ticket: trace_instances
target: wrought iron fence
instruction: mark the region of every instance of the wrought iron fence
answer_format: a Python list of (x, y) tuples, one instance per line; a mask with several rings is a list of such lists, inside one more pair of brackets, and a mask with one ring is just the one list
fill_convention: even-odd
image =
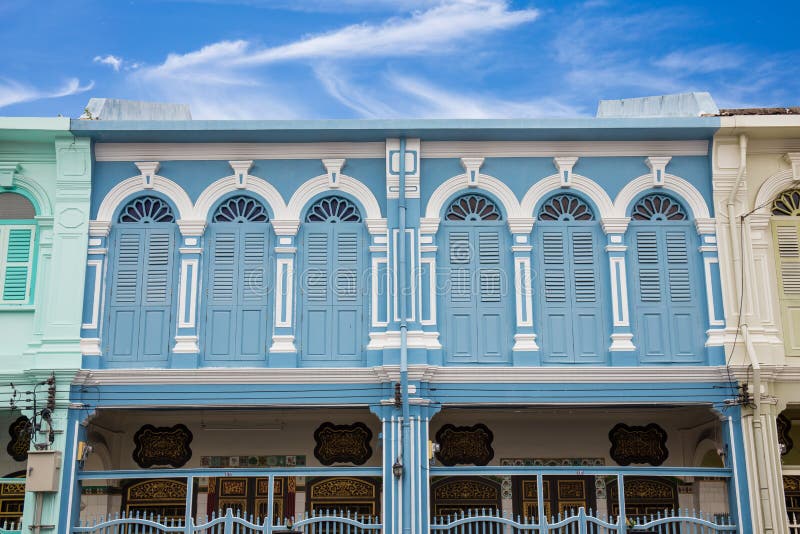
[(800, 534), (800, 515), (793, 512), (788, 512), (788, 530), (789, 534)]
[(0, 534), (21, 534), (21, 526), (18, 522), (6, 521), (2, 521), (0, 524)]

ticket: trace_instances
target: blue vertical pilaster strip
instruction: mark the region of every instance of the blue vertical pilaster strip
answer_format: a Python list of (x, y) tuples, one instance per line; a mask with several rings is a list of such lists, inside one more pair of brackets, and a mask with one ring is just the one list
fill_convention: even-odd
[(390, 295), (389, 240), (388, 231), (384, 228), (383, 232), (369, 233), (369, 262), (367, 266), (369, 274), (369, 343), (367, 347), (367, 366), (383, 365), (383, 351), (386, 341), (386, 334), (390, 319)]
[(517, 366), (541, 366), (541, 352), (536, 340), (536, 334), (534, 329), (533, 304), (533, 275), (531, 265), (531, 258), (532, 246), (530, 242), (530, 228), (526, 228), (527, 231), (521, 232), (513, 228), (511, 249), (513, 256), (513, 263), (511, 275), (514, 279), (506, 281), (507, 292), (513, 292), (515, 307), (514, 314), (516, 321), (513, 350), (513, 364)]
[(399, 412), (393, 404), (386, 403), (381, 405), (372, 407), (371, 411), (377, 415), (381, 422), (381, 443), (383, 474), (382, 480), (383, 484), (382, 491), (382, 511), (381, 516), (384, 527), (383, 532), (387, 534), (399, 534), (401, 511), (401, 495), (402, 485), (401, 480), (393, 476), (393, 465), (399, 458), (401, 444)]
[(274, 248), (276, 259), (272, 287), (266, 288), (274, 294), (273, 305), (273, 329), (272, 340), (269, 352), (268, 366), (278, 368), (292, 368), (298, 366), (296, 307), (296, 296), (300, 294), (296, 285), (302, 281), (302, 276), (297, 277), (297, 228), (276, 228), (276, 239)]
[(108, 233), (106, 228), (101, 232), (90, 231), (89, 245), (85, 277), (85, 283), (81, 330), (82, 368), (91, 369), (97, 369), (101, 367), (103, 314), (104, 298), (106, 290), (105, 284), (107, 267), (106, 263), (109, 243)]
[(700, 243), (699, 249), (702, 260), (702, 278), (705, 289), (707, 314), (706, 347), (709, 365), (725, 365), (725, 352), (724, 348), (725, 336), (725, 324), (722, 297), (721, 277), (716, 234), (713, 224), (697, 224), (698, 228)]
[(728, 494), (729, 508), (733, 517), (733, 522), (737, 523), (739, 532), (749, 532), (752, 527), (752, 518), (749, 504), (750, 500), (747, 477), (746, 462), (746, 454), (742, 429), (742, 412), (740, 406), (728, 407), (724, 413), (722, 438), (727, 451), (724, 466), (732, 468), (732, 475), (728, 488)]
[(80, 441), (86, 442), (86, 427), (81, 424), (82, 418), (88, 414), (81, 409), (69, 408), (65, 432), (66, 436), (65, 449), (62, 459), (60, 499), (59, 504), (59, 523), (56, 528), (56, 534), (68, 534), (72, 526), (76, 525), (79, 519), (80, 513), (81, 485), (76, 478), (77, 473), (82, 466), (76, 457), (78, 450), (78, 445)]
[(609, 348), (612, 366), (632, 366), (637, 365), (637, 353), (631, 325), (630, 311), (631, 311), (626, 258), (627, 246), (623, 237), (628, 223), (627, 219), (620, 222), (603, 221), (603, 227), (607, 237), (606, 251), (609, 259), (609, 289), (611, 301), (612, 325)]
[(201, 297), (202, 279), (200, 275), (203, 251), (203, 240), (204, 224), (183, 224), (179, 222), (181, 232), (179, 249), (178, 276), (177, 316), (175, 337), (170, 356), (170, 368), (197, 368), (200, 364), (200, 326), (202, 322), (199, 314)]

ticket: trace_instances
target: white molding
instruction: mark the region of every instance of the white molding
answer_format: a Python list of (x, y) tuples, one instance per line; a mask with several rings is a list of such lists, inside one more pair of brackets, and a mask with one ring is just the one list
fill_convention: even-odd
[(89, 236), (100, 237), (106, 237), (110, 234), (111, 221), (104, 221), (90, 220), (88, 224), (89, 230)]
[(421, 234), (433, 235), (437, 233), (440, 222), (440, 218), (438, 217), (421, 217), (419, 221), (419, 230)]
[(122, 161), (147, 160), (167, 161), (188, 160), (218, 160), (227, 161), (231, 160), (320, 159), (329, 157), (364, 158), (384, 158), (384, 142), (334, 142), (312, 143), (105, 143), (95, 143), (95, 161)]
[[(408, 256), (411, 260), (410, 271), (408, 278), (411, 282), (410, 307), (410, 315), (407, 319), (412, 322), (416, 321), (417, 290), (418, 284), (417, 278), (413, 274), (417, 272), (417, 262), (419, 258), (416, 245), (416, 231), (412, 228), (407, 228), (405, 231), (409, 238), (409, 246), (406, 250)], [(392, 277), (394, 321), (399, 323), (399, 302), (400, 294), (398, 282), (400, 266), (398, 264), (398, 259), (399, 229), (392, 229), (392, 261), (393, 267), (392, 271), (393, 277)]]
[(38, 180), (32, 179), (20, 173), (15, 173), (13, 180), (13, 187), (23, 189), (29, 193), (34, 199), (37, 205), (37, 216), (48, 217), (52, 216), (52, 205), (46, 189), (42, 187)]
[[(693, 214), (693, 219), (711, 219), (708, 205), (702, 195), (692, 184), (680, 177), (670, 174), (665, 174), (663, 188), (676, 194), (687, 203)], [(628, 209), (634, 198), (640, 194), (653, 188), (652, 175), (647, 174), (630, 181), (619, 193), (614, 201), (614, 212), (610, 217), (623, 218), (627, 217)]]
[(81, 354), (85, 356), (100, 356), (102, 355), (100, 338), (81, 338), (79, 342), (79, 346), (81, 351)]
[[(611, 291), (613, 327), (626, 327), (630, 326), (629, 313), (629, 309), (626, 267), (626, 261), (624, 256), (609, 256)], [(620, 299), (617, 303), (617, 295), (619, 295)]]
[[(407, 138), (406, 143), (405, 182), (405, 193), (407, 198), (420, 198), (421, 143), (419, 138)], [(389, 200), (399, 198), (399, 160), (400, 138), (387, 138), (385, 142), (385, 153), (381, 156), (385, 159), (386, 169), (386, 195)], [(398, 154), (395, 168), (394, 152)], [(408, 167), (410, 162), (413, 167)]]
[(157, 161), (148, 161), (146, 162), (135, 162), (135, 166), (139, 169), (142, 182), (142, 187), (145, 189), (153, 189), (153, 179), (160, 167), (160, 163)]
[[(142, 174), (124, 180), (112, 188), (103, 199), (99, 207), (95, 220), (111, 223), (115, 211), (127, 198), (134, 194), (145, 190)], [(148, 188), (158, 192), (170, 199), (177, 209), (177, 219), (192, 218), (193, 212), (193, 203), (183, 188), (173, 181), (158, 175), (153, 175), (151, 182), (152, 187)]]
[(346, 159), (344, 158), (328, 158), (322, 159), (322, 163), (328, 173), (329, 187), (333, 189), (338, 188), (339, 184), (338, 178), (341, 174), (342, 167), (345, 165)]
[[(275, 327), (292, 327), (293, 305), (293, 274), (293, 268), (294, 260), (291, 258), (278, 258), (276, 261), (276, 280), (275, 303)], [(284, 291), (286, 294), (286, 300), (284, 304), (283, 295)], [(285, 314), (286, 320), (281, 319)], [(284, 274), (286, 279), (284, 287)]]
[(783, 158), (791, 165), (793, 179), (796, 184), (800, 179), (800, 152), (787, 152)]
[[(298, 353), (294, 343), (295, 337), (294, 335), (281, 335), (275, 334), (273, 337), (273, 343), (269, 350), (270, 353)], [(273, 372), (279, 370), (275, 369), (271, 369)], [(344, 381), (344, 376), (339, 379)]]
[(666, 167), (672, 158), (671, 156), (663, 156), (659, 157), (651, 156), (645, 159), (646, 165), (651, 169), (652, 175), (652, 187), (659, 187), (663, 186), (666, 175)]
[[(407, 333), (407, 347), (413, 349), (418, 349), (437, 350), (442, 348), (439, 338), (439, 332), (429, 332), (418, 330), (412, 330)], [(371, 350), (380, 350), (400, 347), (400, 331), (387, 331), (383, 332), (369, 332), (370, 341), (366, 349)]]
[(516, 327), (533, 327), (532, 298), (532, 287), (530, 257), (514, 257), (514, 278), (516, 294), (515, 304), (516, 316)]
[(507, 224), (512, 234), (517, 235), (522, 235), (526, 236), (530, 234), (533, 228), (535, 221), (535, 217), (516, 217), (514, 218), (509, 218)]
[[(209, 185), (199, 196), (194, 207), (194, 218), (199, 220), (208, 221), (211, 207), (224, 196), (230, 193), (243, 190), (240, 186), (238, 176), (234, 174), (220, 179)], [(259, 197), (272, 211), (272, 219), (291, 219), (282, 196), (272, 184), (259, 177), (247, 175), (246, 191)], [(241, 162), (230, 162), (232, 164)]]
[[(382, 321), (378, 319), (379, 303), (379, 283), (380, 273), (379, 264), (386, 264), (388, 267), (388, 259), (385, 257), (371, 257), (371, 263), (372, 269), (370, 274), (372, 290), (370, 295), (371, 301), (371, 325), (373, 328), (384, 327), (389, 324), (389, 318), (390, 312), (387, 300), (386, 320)], [(389, 286), (387, 281), (387, 291)]]
[[(434, 219), (439, 220), (442, 216), (442, 211), (447, 201), (458, 192), (470, 190), (470, 186), (467, 174), (460, 174), (445, 181), (431, 194), (426, 207), (425, 216), (426, 220)], [(516, 197), (510, 188), (502, 181), (494, 177), (481, 173), (479, 177), (480, 189), (490, 193), (498, 199), (505, 209), (505, 215), (506, 219), (530, 217), (529, 213), (523, 213)]]
[(273, 229), (277, 236), (295, 236), (299, 230), (300, 224), (300, 219), (273, 219), (271, 222)]
[(707, 299), (707, 305), (709, 321), (710, 326), (724, 327), (725, 323), (724, 319), (717, 319), (717, 311), (714, 304), (714, 297), (713, 282), (711, 270), (711, 264), (715, 264), (719, 265), (719, 259), (716, 257), (707, 257), (703, 258), (704, 264), (705, 283)]
[(629, 224), (631, 219), (629, 217), (615, 218), (605, 218), (601, 219), (601, 227), (606, 234), (619, 234), (620, 236), (626, 233)]
[(462, 167), (463, 167), (468, 178), (469, 187), (479, 187), (480, 183), (480, 168), (483, 164), (485, 158), (481, 157), (473, 158), (465, 158), (463, 157), (459, 159)]
[(705, 344), (706, 347), (713, 346), (724, 346), (726, 341), (725, 328), (712, 328), (706, 331), (707, 338)]
[(563, 156), (592, 157), (639, 156), (708, 156), (708, 140), (690, 140), (688, 141), (422, 141), (422, 148), (425, 158), (498, 157), (552, 157), (556, 155)]
[(87, 268), (94, 267), (95, 271), (94, 276), (94, 289), (92, 298), (91, 313), (91, 319), (89, 323), (85, 323), (81, 325), (81, 329), (97, 329), (99, 324), (100, 307), (101, 293), (103, 277), (103, 271), (102, 269), (104, 261), (101, 259), (89, 259), (86, 264)]
[[(570, 189), (581, 192), (588, 196), (598, 209), (598, 218), (603, 219), (613, 217), (614, 209), (613, 203), (607, 192), (597, 183), (589, 178), (578, 174), (572, 174), (570, 182)], [(538, 203), (548, 195), (561, 189), (563, 178), (558, 174), (553, 174), (535, 183), (526, 193), (521, 203), (521, 210), (526, 217), (535, 217), (534, 211)]]
[[(328, 175), (324, 174), (310, 179), (299, 186), (292, 196), (287, 205), (286, 218), (293, 218), (302, 221), (302, 215), (309, 202), (316, 196), (331, 190)], [(334, 191), (340, 191), (349, 194), (358, 200), (364, 209), (363, 218), (377, 220), (382, 219), (379, 203), (371, 190), (360, 181), (342, 173), (339, 178), (339, 187)]]
[(229, 163), (233, 171), (238, 189), (244, 189), (248, 187), (249, 170), (253, 167), (253, 160), (230, 160)]
[[(178, 322), (178, 328), (194, 328), (196, 325), (196, 305), (197, 303), (199, 258), (182, 258), (181, 262), (179, 283)], [(191, 278), (189, 278), (189, 267), (192, 267), (192, 273)], [(188, 320), (184, 320), (188, 313)]]
[(771, 203), (779, 194), (786, 190), (797, 187), (797, 182), (795, 182), (793, 173), (791, 169), (784, 169), (768, 177), (763, 183), (758, 191), (753, 208), (758, 208), (755, 213), (766, 215), (771, 215)]
[(175, 335), (175, 345), (172, 351), (175, 354), (199, 354), (198, 335)]
[[(430, 319), (424, 319), (422, 304), (420, 310), (420, 324), (427, 326), (435, 326), (437, 323), (437, 297), (436, 286), (437, 282), (436, 263), (436, 256), (431, 256), (429, 257), (422, 257), (420, 260), (420, 265), (424, 264), (428, 264), (429, 268), (429, 278), (428, 282), (430, 299), (429, 303), (430, 313)], [(420, 289), (424, 283), (421, 279), (422, 273), (420, 268)], [(422, 296), (420, 293), (420, 301), (422, 301)]]
[(373, 236), (377, 236), (386, 235), (388, 230), (388, 223), (387, 219), (383, 218), (379, 218), (375, 219), (368, 218), (364, 220), (366, 225), (368, 233)]
[(637, 347), (632, 343), (633, 333), (612, 333), (611, 338), (612, 342), (609, 348), (610, 351), (615, 352), (624, 352), (635, 351)]
[(513, 348), (512, 346), (512, 351), (516, 352), (525, 351), (536, 351), (540, 350), (540, 349), (536, 342), (536, 334), (530, 333), (525, 333), (523, 334), (515, 334), (514, 337), (515, 342)]
[(574, 156), (570, 157), (560, 156), (553, 158), (553, 162), (560, 180), (560, 186), (563, 188), (571, 187), (572, 183), (573, 168), (579, 158)]

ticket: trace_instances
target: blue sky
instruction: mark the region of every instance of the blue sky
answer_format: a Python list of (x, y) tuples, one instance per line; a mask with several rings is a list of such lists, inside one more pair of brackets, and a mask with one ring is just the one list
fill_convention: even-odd
[(688, 91), (710, 91), (720, 107), (800, 106), (800, 42), (797, 30), (800, 1), (766, 2), (713, 1), (653, 2), (588, 0), (578, 2), (490, 0), (29, 0), (0, 1), (0, 116), (79, 116), (90, 96), (189, 103), (195, 119), (398, 118), (593, 116), (598, 100)]

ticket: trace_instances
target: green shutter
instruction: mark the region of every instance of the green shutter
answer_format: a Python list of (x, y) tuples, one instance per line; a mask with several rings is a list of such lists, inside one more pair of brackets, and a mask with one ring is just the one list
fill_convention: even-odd
[(33, 246), (35, 234), (35, 226), (9, 226), (0, 228), (0, 241), (5, 249), (4, 260), (0, 266), (3, 272), (2, 303), (24, 304), (30, 300), (31, 277), (33, 268)]

